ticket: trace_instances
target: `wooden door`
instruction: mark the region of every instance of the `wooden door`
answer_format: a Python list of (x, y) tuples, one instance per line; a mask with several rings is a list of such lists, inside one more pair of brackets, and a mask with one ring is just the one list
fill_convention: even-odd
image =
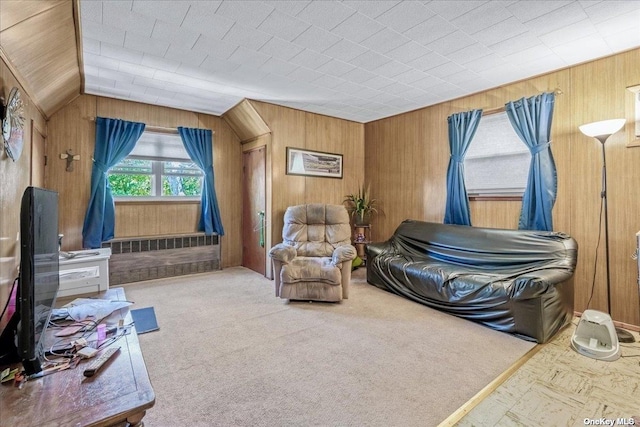
[(44, 187), (45, 183), (45, 179), (44, 179), (46, 159), (45, 154), (45, 138), (34, 125), (32, 120), (31, 127), (31, 156), (30, 179), (30, 185), (38, 187)]
[(263, 275), (266, 271), (266, 223), (265, 219), (266, 203), (266, 148), (264, 146), (243, 153), (243, 216), (242, 220), (243, 258), (242, 265)]

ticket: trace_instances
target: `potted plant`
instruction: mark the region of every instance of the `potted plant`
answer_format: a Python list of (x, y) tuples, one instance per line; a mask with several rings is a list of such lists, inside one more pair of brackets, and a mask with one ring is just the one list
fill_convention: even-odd
[(354, 225), (365, 225), (369, 224), (372, 215), (378, 213), (378, 212), (375, 206), (376, 199), (371, 199), (370, 196), (369, 186), (365, 187), (363, 184), (358, 190), (358, 192), (346, 195), (344, 202), (350, 214), (354, 221)]

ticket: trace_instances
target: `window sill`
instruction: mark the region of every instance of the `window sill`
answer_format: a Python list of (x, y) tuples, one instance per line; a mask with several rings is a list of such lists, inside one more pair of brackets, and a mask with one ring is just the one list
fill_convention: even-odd
[(167, 197), (165, 198), (114, 198), (115, 204), (140, 205), (167, 204), (200, 204), (201, 202), (200, 198), (177, 198)]
[(506, 196), (492, 195), (488, 195), (484, 196), (480, 195), (476, 195), (474, 196), (469, 196), (469, 201), (522, 201), (522, 196), (504, 195)]

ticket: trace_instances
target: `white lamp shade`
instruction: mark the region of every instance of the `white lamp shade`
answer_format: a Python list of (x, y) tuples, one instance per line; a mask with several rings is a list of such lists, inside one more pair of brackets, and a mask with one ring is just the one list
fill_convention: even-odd
[(610, 119), (612, 120), (607, 120), (590, 123), (579, 126), (579, 130), (584, 134), (591, 137), (605, 136), (609, 136), (617, 132), (625, 125), (626, 119)]

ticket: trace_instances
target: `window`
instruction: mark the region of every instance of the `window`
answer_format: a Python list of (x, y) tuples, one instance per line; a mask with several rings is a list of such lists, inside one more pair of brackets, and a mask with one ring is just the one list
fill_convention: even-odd
[(465, 183), (469, 196), (499, 197), (522, 196), (526, 187), (530, 163), (531, 155), (528, 148), (515, 132), (505, 112), (482, 116), (475, 135), (467, 151), (464, 162), (465, 176)]
[(116, 200), (169, 199), (183, 200), (188, 199), (199, 199), (202, 191), (203, 173), (189, 157), (185, 150), (180, 136), (175, 134), (144, 132), (131, 153), (123, 160), (109, 171), (109, 185)]

